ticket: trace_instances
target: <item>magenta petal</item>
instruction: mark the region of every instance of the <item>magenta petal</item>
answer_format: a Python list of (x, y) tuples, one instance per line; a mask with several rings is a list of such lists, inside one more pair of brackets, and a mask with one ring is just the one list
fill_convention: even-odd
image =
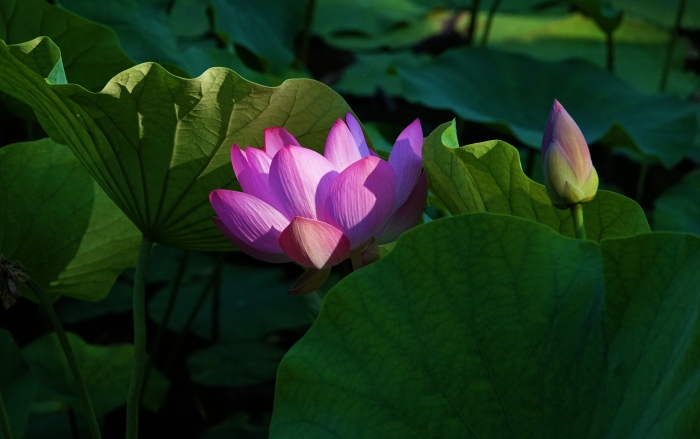
[(313, 219), (317, 219), (317, 205), (322, 205), (331, 184), (338, 174), (331, 163), (324, 157), (312, 150), (296, 146), (289, 146), (280, 150), (272, 161), (270, 172), (270, 186), (277, 199), (291, 218), (298, 216)]
[(340, 230), (326, 223), (306, 218), (296, 217), (281, 234), (279, 240), (280, 246), (292, 260), (303, 266), (321, 269), (331, 267), (343, 261), (349, 256), (350, 248), (350, 243), (348, 239)]
[(349, 129), (354, 139), (362, 158), (366, 157), (370, 155), (370, 151), (367, 145), (365, 137), (361, 127), (359, 123), (356, 119), (351, 113), (346, 113), (346, 122)]
[[(278, 241), (280, 234), (289, 224), (289, 220), (283, 215), (267, 203), (251, 195), (240, 192), (225, 190), (215, 190), (210, 195), (210, 201), (215, 212), (228, 231), (237, 238), (238, 242), (233, 242), (244, 250), (252, 248), (259, 252), (266, 254), (279, 254), (283, 253)], [(254, 257), (258, 257), (257, 254), (250, 254)], [(242, 242), (244, 246), (239, 245)]]
[(212, 217), (213, 221), (225, 237), (243, 252), (255, 258), (266, 262), (277, 263), (290, 262), (291, 260), (285, 253), (270, 253), (259, 250), (240, 239), (230, 230), (229, 230), (221, 219), (217, 217)]
[(241, 150), (234, 144), (231, 151), (231, 159), (234, 170), (239, 183), (244, 192), (257, 198), (269, 204), (279, 210), (275, 198), (270, 190), (268, 173), (269, 175), (270, 158), (262, 159), (257, 156), (261, 155), (267, 157), (265, 153), (257, 149), (248, 147), (245, 152)]
[(426, 174), (424, 171), (411, 192), (405, 203), (393, 214), (380, 234), (377, 238), (377, 243), (384, 244), (395, 241), (401, 234), (414, 227), (421, 219), (427, 199), (428, 191), (428, 186)]
[(390, 154), (388, 162), (393, 168), (396, 174), (397, 188), (397, 194), (394, 206), (398, 209), (405, 202), (419, 177), (422, 164), (422, 156), (423, 134), (419, 119), (417, 119), (402, 131), (397, 139)]
[(355, 249), (372, 237), (391, 215), (395, 201), (396, 187), (394, 171), (388, 163), (376, 157), (367, 157), (351, 165), (336, 178), (329, 191), (323, 211), (319, 212), (319, 218), (338, 228), (346, 234), (350, 240), (351, 248)]
[(264, 130), (264, 145), (263, 149), (269, 157), (273, 158), (277, 153), (278, 151), (287, 146), (291, 145), (300, 146), (299, 142), (287, 131), (281, 127), (272, 127)]
[(327, 138), (324, 151), (324, 155), (335, 167), (340, 173), (351, 164), (363, 158), (353, 136), (348, 127), (341, 119), (338, 119), (331, 129)]

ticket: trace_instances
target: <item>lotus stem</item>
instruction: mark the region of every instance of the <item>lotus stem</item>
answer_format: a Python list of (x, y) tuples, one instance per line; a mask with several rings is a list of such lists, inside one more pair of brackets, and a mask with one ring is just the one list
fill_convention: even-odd
[(680, 27), (682, 18), (686, 4), (686, 0), (680, 0), (678, 6), (677, 12), (674, 23), (666, 50), (662, 73), (659, 87), (659, 91), (662, 92), (666, 90), (672, 62), (675, 45), (678, 35), (678, 30)]
[(478, 11), (479, 13), (480, 0), (473, 0), (469, 26), (467, 30), (466, 41), (466, 45), (472, 45), (474, 40), (474, 36), (477, 22)]
[(40, 286), (30, 279), (26, 284), (35, 294), (48, 318), (58, 338), (69, 366), (71, 370), (78, 389), (79, 396), (87, 419), (92, 439), (101, 439), (101, 435), (98, 423), (85, 381), (84, 380), (73, 351), (63, 327), (58, 316), (55, 311), (52, 304), (47, 295)]
[(492, 25), (495, 14), (500, 6), (502, 0), (495, 0), (492, 4), (490, 9), (480, 43), (482, 47), (487, 45), (488, 39)]
[(0, 392), (0, 425), (2, 428), (3, 437), (6, 439), (13, 439), (12, 431), (10, 426), (9, 419), (5, 407), (1, 391)]
[(181, 284), (185, 274), (188, 260), (190, 255), (190, 251), (184, 250), (181, 255), (177, 264), (175, 273), (163, 316), (161, 320), (159, 329), (154, 342), (149, 357), (144, 375), (143, 385), (144, 393), (147, 389), (151, 371), (160, 351), (160, 347), (164, 338), (180, 290)]
[(134, 358), (131, 383), (127, 400), (127, 416), (126, 439), (136, 439), (138, 435), (139, 404), (142, 390), (147, 357), (146, 344), (146, 320), (145, 279), (147, 271), (149, 258), (153, 244), (154, 243), (144, 237), (141, 243), (136, 264), (133, 292), (134, 349)]
[(205, 286), (198, 297), (184, 325), (164, 366), (163, 370), (167, 373), (170, 369), (172, 363), (183, 342), (186, 335), (190, 330), (206, 299), (210, 291), (214, 290), (216, 283), (221, 281), (221, 274), (223, 267), (223, 257), (217, 263), (216, 267)]
[(570, 211), (571, 209), (572, 216), (574, 223), (575, 235), (577, 239), (586, 240), (586, 234), (585, 230), (582, 204), (578, 203), (571, 206)]
[(308, 0), (307, 7), (304, 19), (304, 27), (302, 31), (299, 48), (297, 55), (297, 61), (300, 67), (306, 65), (308, 53), (308, 48), (312, 29), (316, 6), (316, 0)]
[(605, 32), (606, 40), (606, 67), (609, 72), (614, 73), (614, 49), (613, 32)]
[(645, 186), (647, 176), (650, 164), (651, 163), (647, 160), (645, 158), (641, 164), (637, 182), (636, 190), (635, 195), (635, 199), (637, 203), (641, 204)]

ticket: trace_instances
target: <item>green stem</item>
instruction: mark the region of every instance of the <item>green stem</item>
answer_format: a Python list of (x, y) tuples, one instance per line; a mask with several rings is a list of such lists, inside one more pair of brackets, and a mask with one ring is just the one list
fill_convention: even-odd
[(306, 65), (308, 54), (308, 48), (311, 35), (316, 5), (316, 0), (308, 0), (306, 12), (305, 13), (304, 27), (302, 32), (299, 49), (297, 53), (297, 64), (301, 67)]
[(188, 259), (189, 259), (190, 251), (184, 249), (178, 261), (170, 292), (162, 319), (154, 342), (149, 357), (144, 375), (143, 384), (144, 393), (147, 389), (151, 371), (160, 351), (160, 347), (167, 331), (167, 328), (173, 312), (174, 308), (186, 270)]
[(492, 4), (491, 8), (490, 8), (488, 16), (482, 36), (480, 45), (481, 43), (482, 47), (487, 45), (488, 39), (492, 25), (495, 14), (500, 6), (502, 0), (495, 0)]
[(578, 203), (570, 207), (574, 223), (575, 235), (577, 239), (586, 240), (586, 234), (585, 230), (582, 204)]
[(650, 164), (648, 160), (644, 160), (641, 165), (640, 170), (638, 177), (635, 195), (635, 199), (637, 203), (641, 204), (643, 194), (645, 186), (646, 179), (648, 172)]
[(0, 394), (0, 426), (2, 427), (3, 439), (13, 439), (12, 431), (10, 426), (9, 419), (5, 407), (1, 391)]
[(686, 3), (686, 0), (680, 0), (679, 3), (673, 29), (671, 31), (671, 35), (666, 50), (659, 90), (662, 92), (666, 90), (669, 75), (673, 58), (673, 54), (678, 33)]
[(605, 32), (606, 40), (606, 67), (609, 72), (614, 72), (614, 45), (613, 36), (612, 32)]
[(218, 262), (216, 267), (205, 286), (202, 290), (193, 307), (176, 341), (164, 366), (164, 371), (166, 374), (169, 370), (173, 361), (183, 342), (185, 337), (190, 330), (204, 303), (210, 291), (214, 290), (216, 283), (221, 281), (221, 274), (223, 267), (223, 258), (218, 261)]
[(26, 284), (35, 294), (44, 310), (52, 325), (61, 345), (79, 391), (79, 396), (86, 416), (88, 420), (89, 427), (92, 439), (101, 439), (101, 435), (98, 422), (92, 405), (88, 390), (80, 370), (73, 351), (59, 318), (54, 309), (52, 304), (47, 295), (40, 286), (30, 279)]
[(479, 10), (480, 0), (473, 0), (469, 26), (467, 30), (466, 41), (466, 45), (472, 45), (476, 28), (478, 14)]
[(127, 400), (127, 416), (126, 439), (136, 439), (138, 435), (139, 404), (147, 359), (146, 342), (146, 311), (145, 288), (145, 280), (148, 264), (153, 242), (144, 237), (141, 243), (136, 264), (133, 291), (133, 312), (134, 334), (134, 357), (131, 383)]

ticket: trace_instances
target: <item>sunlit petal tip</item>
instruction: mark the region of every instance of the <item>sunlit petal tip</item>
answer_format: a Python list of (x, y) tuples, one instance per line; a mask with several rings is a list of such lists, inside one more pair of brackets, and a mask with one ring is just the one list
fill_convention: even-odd
[(297, 141), (295, 137), (282, 127), (271, 127), (264, 130), (264, 145), (263, 149), (265, 153), (272, 158), (276, 155), (279, 150), (290, 145), (300, 146), (299, 142)]
[(421, 176), (411, 192), (405, 203), (393, 214), (377, 239), (378, 244), (385, 244), (395, 241), (400, 235), (414, 227), (418, 224), (423, 214), (428, 194), (428, 185), (426, 172), (422, 172)]
[(289, 225), (281, 234), (279, 238), (279, 245), (291, 259), (300, 265), (321, 270), (334, 266), (346, 259), (350, 252), (350, 241), (341, 231), (331, 225), (323, 222), (301, 217), (295, 217)]
[(330, 187), (324, 209), (319, 212), (319, 218), (343, 231), (348, 236), (353, 250), (364, 243), (380, 229), (392, 213), (396, 195), (396, 182), (393, 169), (387, 162), (375, 157), (366, 157), (351, 165), (338, 176)]
[(341, 119), (337, 119), (330, 131), (327, 138), (324, 151), (324, 155), (335, 167), (337, 171), (341, 172), (351, 164), (363, 158), (353, 136), (345, 122)]
[[(283, 253), (278, 241), (280, 234), (289, 224), (289, 220), (272, 206), (256, 197), (242, 192), (219, 189), (211, 192), (210, 197), (211, 204), (218, 218), (230, 233), (229, 237), (235, 244), (243, 249), (250, 248), (265, 254), (279, 254)], [(231, 239), (230, 236), (235, 236), (236, 240)], [(252, 253), (251, 256), (258, 257)]]
[(233, 144), (230, 152), (232, 166), (235, 174), (238, 178), (239, 174), (243, 173), (249, 166), (245, 152), (239, 148), (237, 144)]
[(363, 158), (372, 154), (368, 147), (361, 125), (353, 115), (352, 113), (346, 113), (346, 122), (349, 129), (354, 139), (360, 154)]
[(389, 162), (393, 168), (396, 174), (397, 188), (397, 192), (395, 208), (399, 208), (405, 202), (419, 177), (422, 164), (422, 155), (423, 135), (420, 120), (416, 119), (407, 127), (402, 132), (398, 137), (390, 153)]

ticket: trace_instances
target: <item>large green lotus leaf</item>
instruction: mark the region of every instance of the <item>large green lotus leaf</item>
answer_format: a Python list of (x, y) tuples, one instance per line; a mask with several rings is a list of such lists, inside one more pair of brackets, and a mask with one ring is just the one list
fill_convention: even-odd
[[(19, 44), (41, 36), (50, 37), (61, 50), (63, 64), (67, 77), (71, 83), (78, 84), (89, 90), (98, 91), (106, 84), (109, 79), (119, 72), (133, 66), (134, 62), (124, 53), (114, 32), (106, 27), (80, 17), (60, 7), (51, 5), (43, 0), (3, 0), (0, 4), (0, 38), (8, 44)], [(55, 62), (50, 65), (49, 70), (54, 67)]]
[[(36, 391), (37, 383), (28, 366), (22, 358), (20, 350), (9, 332), (0, 328), (0, 391), (14, 437), (20, 438), (24, 435), (34, 395)], [(1, 432), (0, 437), (4, 437)]]
[[(150, 240), (167, 246), (212, 250), (226, 250), (232, 247), (210, 220), (213, 212), (207, 196), (213, 189), (238, 187), (230, 163), (230, 144), (258, 146), (262, 144), (264, 127), (284, 126), (305, 146), (319, 150), (323, 148), (328, 131), (337, 118), (342, 117), (351, 110), (340, 96), (322, 83), (307, 79), (289, 80), (274, 89), (249, 82), (228, 69), (211, 68), (198, 78), (189, 80), (173, 76), (157, 64), (147, 63), (129, 69), (113, 78), (100, 93), (93, 93), (75, 85), (50, 85), (13, 54), (25, 47), (0, 45), (0, 90), (26, 102), (34, 109), (47, 132), (56, 140), (69, 145), (78, 158), (112, 199)], [(47, 46), (32, 44), (38, 50)]]
[[(0, 251), (7, 259), (20, 262), (28, 269), (31, 276), (53, 298), (62, 295), (88, 300), (98, 300), (106, 296), (118, 275), (126, 268), (135, 264), (141, 234), (132, 223), (109, 198), (79, 162), (69, 148), (48, 139), (14, 144), (0, 149), (0, 208), (4, 213), (0, 218)], [(26, 288), (27, 297), (34, 298), (33, 294)]]
[(539, 224), (510, 216), (483, 213), (456, 216), (427, 223), (403, 235), (390, 255), (342, 280), (325, 298), (320, 315), (306, 335), (287, 353), (279, 368), (271, 438), (530, 438), (621, 438), (678, 439), (700, 436), (700, 345), (698, 304), (700, 300), (700, 238), (687, 234), (659, 233), (604, 240), (599, 244), (564, 237)]
[[(611, 0), (614, 6), (623, 10), (628, 14), (632, 16), (641, 18), (647, 21), (661, 25), (667, 28), (671, 28), (674, 26), (677, 9), (681, 0)], [(700, 29), (700, 0), (686, 0), (686, 4), (680, 25), (682, 28), (691, 29)]]
[(700, 170), (696, 170), (686, 176), (683, 181), (674, 186), (665, 192), (655, 200), (655, 208), (653, 214), (653, 222), (655, 230), (665, 230), (687, 232), (691, 232), (700, 236)]
[[(592, 20), (580, 14), (552, 15), (530, 15), (496, 14), (493, 19), (492, 28), (489, 38), (489, 47), (504, 51), (524, 54), (545, 61), (561, 61), (571, 58), (581, 58), (602, 68), (606, 68), (606, 50), (605, 35)], [(646, 92), (653, 93), (658, 91), (670, 34), (668, 30), (637, 20), (626, 17), (614, 34), (614, 65), (615, 73), (637, 89)], [(668, 84), (666, 89), (682, 97), (686, 96), (698, 85), (698, 76), (684, 68), (685, 60), (689, 47), (685, 40), (678, 40), (673, 55)], [(479, 23), (485, 24), (486, 14), (481, 14)]]
[[(464, 47), (448, 50), (433, 60), (423, 57), (414, 57), (410, 53), (367, 55), (359, 59), (361, 63), (345, 73), (360, 76), (365, 68), (371, 73), (361, 77), (345, 78), (338, 85), (339, 90), (353, 94), (373, 95), (379, 87), (391, 94), (434, 108), (451, 110), (464, 119), (493, 126), (510, 132), (524, 143), (535, 148), (540, 148), (543, 131), (553, 100), (558, 99), (576, 121), (589, 143), (599, 140), (612, 145), (629, 147), (658, 160), (666, 167), (674, 166), (686, 155), (697, 129), (696, 105), (684, 102), (673, 96), (662, 94), (651, 95), (641, 93), (614, 75), (584, 61), (574, 60), (557, 63), (547, 63), (516, 54), (510, 54), (478, 47)], [(381, 70), (375, 63), (381, 63)]]
[[(101, 416), (125, 404), (131, 379), (131, 371), (133, 363), (133, 345), (124, 344), (120, 345), (104, 346), (89, 344), (76, 334), (68, 333), (68, 338), (88, 389), (96, 416)], [(43, 389), (44, 404), (54, 400), (64, 404), (83, 414), (82, 404), (78, 394), (72, 373), (56, 335), (51, 333), (31, 343), (23, 349), (22, 354)], [(156, 410), (163, 404), (169, 384), (163, 376), (154, 371), (152, 382), (144, 396), (144, 406), (150, 410)]]
[[(454, 125), (447, 123), (437, 128), (426, 138), (423, 149), (424, 166), (429, 178), (430, 189), (453, 215), (465, 213), (488, 212), (517, 216), (541, 223), (566, 236), (575, 236), (570, 210), (560, 210), (553, 206), (544, 186), (531, 180), (524, 174), (517, 149), (503, 141), (490, 141), (456, 148), (450, 143), (455, 142)], [(636, 202), (616, 193), (599, 190), (594, 200), (583, 205), (585, 224), (588, 239), (599, 241), (605, 238), (627, 236), (650, 231), (644, 212)]]

